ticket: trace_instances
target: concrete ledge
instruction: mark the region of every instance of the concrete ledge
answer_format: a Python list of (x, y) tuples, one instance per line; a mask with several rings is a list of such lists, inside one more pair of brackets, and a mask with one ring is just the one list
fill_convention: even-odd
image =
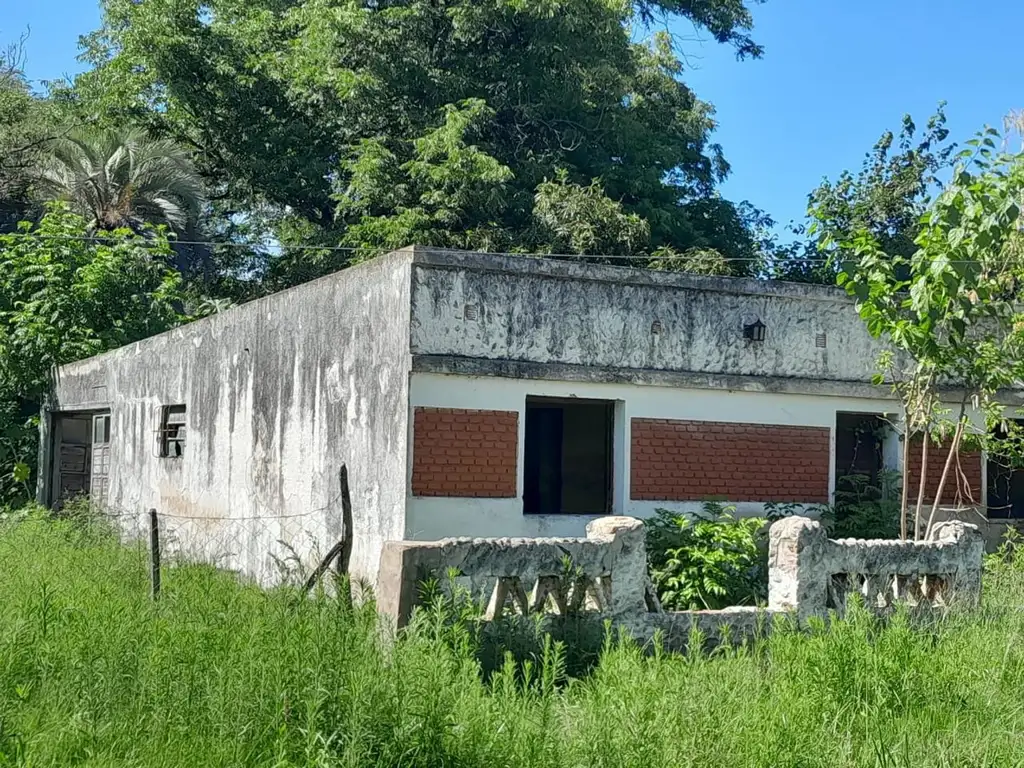
[(814, 379), (698, 373), (682, 371), (618, 368), (511, 360), (499, 360), (443, 355), (413, 355), (412, 372), (421, 373), (577, 382), (632, 384), (680, 388), (851, 397), (880, 400), (895, 400), (888, 388), (861, 381), (834, 381)]

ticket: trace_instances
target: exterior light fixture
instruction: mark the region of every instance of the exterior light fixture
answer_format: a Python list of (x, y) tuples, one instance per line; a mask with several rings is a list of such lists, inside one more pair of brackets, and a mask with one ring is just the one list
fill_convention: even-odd
[(764, 342), (766, 335), (766, 325), (759, 319), (754, 322), (743, 327), (744, 336), (747, 340), (757, 342)]

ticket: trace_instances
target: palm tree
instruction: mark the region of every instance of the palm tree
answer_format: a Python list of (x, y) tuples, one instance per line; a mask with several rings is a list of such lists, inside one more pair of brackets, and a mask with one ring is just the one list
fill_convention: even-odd
[(37, 192), (46, 198), (64, 200), (88, 220), (91, 229), (102, 232), (127, 227), (139, 233), (146, 224), (165, 225), (179, 233), (190, 232), (196, 223), (203, 197), (201, 180), (187, 153), (172, 141), (151, 138), (141, 131), (79, 131), (53, 142), (42, 161), (35, 179)]

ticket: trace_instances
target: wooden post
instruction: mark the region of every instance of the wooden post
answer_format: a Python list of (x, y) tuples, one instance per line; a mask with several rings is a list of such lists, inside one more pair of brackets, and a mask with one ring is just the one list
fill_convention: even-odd
[(342, 574), (348, 574), (353, 542), (352, 521), (352, 508), (350, 490), (348, 480), (347, 466), (342, 463), (339, 474), (340, 490), (343, 519), (343, 536), (331, 549), (306, 580), (303, 589), (304, 595), (309, 593), (335, 560), (337, 560), (337, 573)]
[(161, 582), (161, 573), (159, 527), (158, 518), (156, 509), (149, 509), (150, 541), (151, 589), (151, 597), (155, 602), (159, 597)]

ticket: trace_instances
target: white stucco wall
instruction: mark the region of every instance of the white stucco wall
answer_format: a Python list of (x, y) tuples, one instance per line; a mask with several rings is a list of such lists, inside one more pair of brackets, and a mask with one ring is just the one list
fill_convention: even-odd
[[(409, 255), (394, 254), (187, 325), (164, 334), (60, 369), (50, 406), (56, 417), (68, 412), (109, 410), (112, 424), (109, 508), (129, 530), (152, 507), (159, 512), (167, 552), (210, 561), (269, 583), (279, 576), (279, 562), (297, 554), (307, 567), (317, 562), (343, 535), (339, 471), (343, 463), (347, 467), (353, 507), (351, 575), (373, 583), (383, 542), (403, 537), (407, 452)], [(160, 458), (157, 439), (162, 407), (179, 404), (187, 406), (187, 444), (182, 458)]]
[[(895, 410), (892, 400), (762, 392), (746, 392), (619, 384), (566, 382), (414, 373), (410, 384), (410, 408), (419, 406), (517, 411), (520, 415), (517, 466), (517, 498), (502, 499), (462, 499), (415, 497), (410, 494), (407, 500), (406, 538), (427, 540), (452, 536), (582, 536), (589, 516), (553, 515), (523, 515), (522, 498), (524, 485), (525, 403), (527, 396), (574, 397), (618, 401), (614, 455), (613, 514), (647, 517), (659, 508), (687, 511), (700, 510), (700, 502), (635, 501), (630, 499), (628, 453), (630, 420), (636, 418), (695, 420), (774, 425), (826, 427), (833, 431), (833, 449), (836, 412), (886, 413)], [(754, 515), (763, 511), (763, 505), (758, 503), (737, 504), (737, 512)], [(830, 477), (830, 492), (834, 486), (834, 477)]]
[[(689, 275), (521, 258), (436, 256), (427, 253), (413, 266), (411, 345), (412, 354), (633, 371), (808, 379), (820, 382), (870, 383), (883, 343), (868, 334), (849, 297), (837, 288)], [(764, 342), (750, 343), (743, 335), (744, 326), (758, 320), (767, 325)]]

